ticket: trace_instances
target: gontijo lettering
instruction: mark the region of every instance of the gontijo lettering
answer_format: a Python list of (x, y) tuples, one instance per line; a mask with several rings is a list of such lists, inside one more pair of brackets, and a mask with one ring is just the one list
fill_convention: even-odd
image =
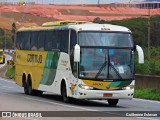
[(41, 63), (42, 63), (42, 55), (32, 54), (28, 54), (27, 57), (27, 62)]

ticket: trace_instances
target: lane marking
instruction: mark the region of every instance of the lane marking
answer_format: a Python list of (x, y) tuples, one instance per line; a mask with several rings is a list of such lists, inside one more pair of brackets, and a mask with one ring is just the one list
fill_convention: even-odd
[(24, 98), (37, 101), (46, 103), (53, 104), (61, 106), (68, 107), (72, 108), (85, 110), (92, 111), (100, 111), (98, 110), (90, 109), (86, 108), (78, 107), (70, 105), (66, 105), (54, 102), (51, 102), (37, 99), (29, 97), (24, 97)]
[[(38, 120), (38, 119), (26, 117), (21, 117), (23, 118), (31, 120)], [(20, 116), (19, 118), (21, 118)]]
[(15, 81), (8, 80), (4, 78), (0, 78), (0, 81), (3, 81), (11, 83), (15, 83)]
[(145, 117), (147, 118), (143, 117), (136, 117), (138, 118), (148, 120), (158, 120), (160, 119), (151, 118)]
[(133, 98), (133, 100), (137, 100), (142, 101), (155, 103), (160, 103), (160, 101), (149, 100), (136, 98)]
[(6, 86), (0, 86), (2, 87), (12, 89), (14, 89), (14, 87)]

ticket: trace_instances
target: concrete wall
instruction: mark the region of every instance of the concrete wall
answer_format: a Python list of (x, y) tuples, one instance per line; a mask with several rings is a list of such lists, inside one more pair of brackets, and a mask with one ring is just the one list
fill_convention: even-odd
[(135, 87), (138, 88), (153, 88), (157, 90), (158, 91), (160, 91), (160, 76), (153, 76), (145, 75), (147, 76), (143, 75), (136, 75), (135, 80)]

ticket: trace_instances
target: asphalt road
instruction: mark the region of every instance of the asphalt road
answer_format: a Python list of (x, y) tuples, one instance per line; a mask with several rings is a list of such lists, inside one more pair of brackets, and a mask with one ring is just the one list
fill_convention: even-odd
[[(107, 101), (103, 100), (104, 101), (96, 100), (92, 101), (82, 100), (73, 100), (73, 103), (64, 103), (61, 97), (57, 95), (49, 93), (45, 93), (41, 96), (33, 96), (25, 95), (23, 92), (23, 88), (16, 85), (14, 81), (11, 81), (0, 78), (0, 115), (1, 117), (2, 112), (6, 111), (17, 112), (22, 114), (21, 112), (32, 112), (36, 113), (38, 112), (41, 114), (42, 118), (38, 117), (38, 118), (29, 117), (17, 118), (18, 117), (12, 118), (0, 117), (0, 120), (11, 120), (9, 119), (18, 120), (24, 119), (37, 120), (54, 120), (52, 119), (61, 120), (82, 120), (80, 119), (87, 120), (107, 120), (105, 119), (114, 120), (159, 120), (160, 118), (160, 117), (156, 117), (144, 116), (144, 113), (149, 113), (153, 115), (160, 114), (160, 102), (137, 99), (127, 100), (120, 100), (117, 106), (112, 107), (108, 105)], [(143, 116), (142, 117), (139, 115), (143, 114)], [(130, 116), (129, 115), (133, 117), (127, 117), (125, 116)]]

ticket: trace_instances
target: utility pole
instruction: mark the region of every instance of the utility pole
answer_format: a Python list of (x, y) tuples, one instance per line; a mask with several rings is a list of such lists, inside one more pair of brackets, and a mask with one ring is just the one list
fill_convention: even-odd
[(4, 48), (6, 51), (6, 30), (4, 28)]
[(98, 0), (98, 5), (99, 7), (100, 0)]
[(148, 8), (148, 59), (150, 59), (150, 8)]

